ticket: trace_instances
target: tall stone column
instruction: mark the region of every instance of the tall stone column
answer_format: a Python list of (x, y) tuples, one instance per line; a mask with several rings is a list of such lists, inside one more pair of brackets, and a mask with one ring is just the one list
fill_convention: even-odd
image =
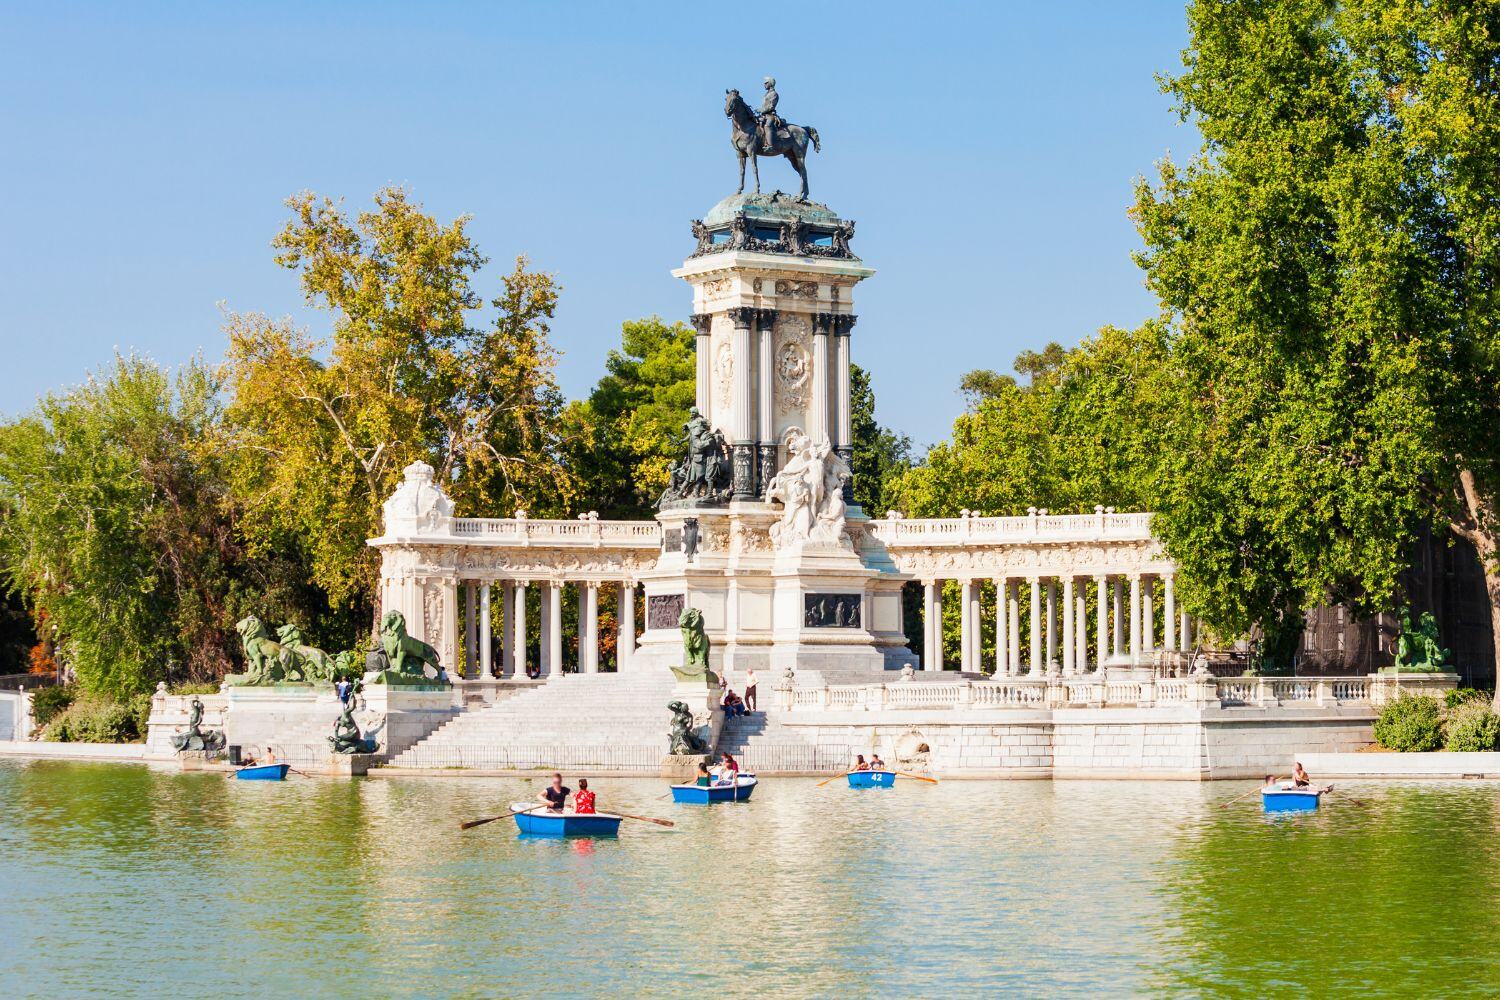
[(1191, 653), (1195, 647), (1195, 638), (1193, 634), (1193, 623), (1187, 611), (1183, 609), (1180, 613), (1180, 636), (1183, 650)]
[(994, 583), (996, 592), (996, 631), (995, 654), (996, 658), (994, 676), (998, 678), (1007, 675), (1011, 672), (1011, 666), (1009, 661), (1008, 604), (1009, 581), (1004, 577), (995, 579)]
[(538, 626), (539, 641), (537, 666), (539, 675), (544, 677), (556, 672), (561, 673), (561, 661), (560, 654), (554, 651), (553, 635), (557, 634), (560, 640), (560, 632), (554, 628), (551, 609), (554, 603), (560, 600), (560, 585), (552, 582), (542, 582), (538, 590), (538, 605), (539, 609)]
[(505, 581), (501, 588), (501, 603), (502, 607), (501, 626), (502, 645), (501, 668), (502, 676), (511, 677), (517, 676), (515, 654), (515, 588), (513, 582)]
[(1126, 627), (1124, 613), (1123, 583), (1120, 577), (1116, 576), (1113, 581), (1113, 622), (1114, 626), (1113, 645), (1113, 655), (1117, 658), (1122, 658), (1125, 654), (1125, 643)]
[(755, 493), (763, 498), (777, 470), (777, 445), (774, 424), (774, 330), (777, 314), (776, 309), (756, 309), (756, 323), (758, 330), (758, 367), (757, 380), (758, 394), (757, 417), (758, 458)]
[(583, 625), (581, 640), (585, 642), (582, 666), (585, 672), (595, 675), (599, 670), (598, 600), (599, 584), (595, 581), (588, 581), (583, 584), (586, 614)]
[(709, 418), (712, 385), (711, 368), (711, 342), (710, 337), (712, 316), (706, 312), (691, 315), (691, 320), (696, 332), (695, 344), (696, 356), (696, 387), (695, 406), (705, 418)]
[(1075, 630), (1074, 641), (1076, 649), (1076, 673), (1087, 673), (1088, 659), (1087, 593), (1087, 582), (1082, 580), (1078, 584), (1075, 599)]
[(487, 680), (493, 677), (493, 660), (491, 606), (492, 599), (491, 592), (492, 586), (490, 582), (484, 582), (480, 590), (479, 639), (480, 661), (480, 677)]
[(942, 670), (941, 581), (927, 580), (924, 583), (924, 648), (923, 669), (927, 671), (938, 671)]
[(1074, 675), (1077, 669), (1076, 650), (1076, 638), (1074, 599), (1074, 581), (1071, 575), (1063, 578), (1062, 642), (1063, 646), (1063, 675), (1068, 676)]
[(1041, 640), (1042, 614), (1040, 579), (1036, 577), (1030, 577), (1030, 659), (1028, 676), (1040, 676), (1042, 668), (1041, 659), (1042, 655)]
[(974, 652), (973, 605), (972, 599), (973, 582), (969, 580), (962, 580), (961, 586), (960, 626), (961, 638), (960, 671), (973, 671)]
[(619, 633), (617, 641), (617, 670), (622, 673), (630, 669), (636, 645), (636, 589), (634, 580), (625, 580), (620, 583), (619, 608)]
[(1130, 579), (1130, 595), (1129, 599), (1130, 627), (1130, 654), (1132, 666), (1139, 665), (1142, 651), (1142, 643), (1141, 626), (1142, 622), (1141, 595), (1141, 578), (1139, 574), (1131, 574)]
[(548, 675), (563, 673), (563, 631), (562, 618), (563, 582), (554, 580), (548, 587), (549, 598), (547, 610), (549, 623), (548, 636), (548, 657), (550, 665), (547, 671)]
[(1174, 585), (1174, 575), (1166, 574), (1163, 578), (1163, 602), (1164, 649), (1169, 652), (1175, 652), (1178, 648), (1175, 628), (1176, 608)]
[(1097, 657), (1096, 670), (1102, 671), (1109, 656), (1109, 617), (1108, 578), (1103, 575), (1095, 576), (1097, 595), (1097, 609), (1096, 632)]
[(526, 594), (528, 587), (528, 580), (515, 582), (513, 590), (514, 603), (513, 624), (513, 659), (516, 676), (525, 676), (528, 656), (527, 649)]
[[(837, 426), (836, 445), (838, 454), (852, 470), (852, 422), (851, 399), (851, 332), (857, 318), (852, 314), (836, 315), (833, 326), (836, 346), (835, 370)], [(854, 504), (852, 473), (843, 485), (843, 498), (846, 504)], [(973, 669), (978, 669), (980, 647), (976, 645)]]
[(813, 442), (821, 442), (825, 436), (831, 436), (828, 415), (829, 336), (835, 317), (829, 313), (818, 313), (814, 315), (813, 330), (813, 357), (811, 377), (811, 392), (807, 432)]
[(747, 307), (736, 307), (727, 311), (734, 325), (732, 348), (733, 363), (732, 408), (732, 497), (737, 500), (753, 500), (755, 496), (754, 467), (755, 449), (752, 401), (754, 364), (751, 343), (751, 328), (757, 310)]
[(1051, 675), (1057, 672), (1056, 660), (1057, 650), (1056, 624), (1057, 614), (1057, 587), (1055, 578), (1048, 578), (1045, 590), (1045, 647), (1044, 674)]
[(1020, 614), (1019, 581), (1009, 581), (1007, 585), (1007, 596), (1009, 628), (1008, 666), (1007, 673), (1013, 676), (1019, 674), (1021, 669), (1020, 634)]
[(1143, 619), (1142, 630), (1143, 654), (1151, 654), (1155, 652), (1155, 613), (1154, 609), (1155, 595), (1155, 578), (1145, 577), (1142, 582), (1142, 611)]
[(465, 601), (464, 655), (465, 659), (463, 677), (474, 680), (478, 675), (478, 599), (476, 582), (471, 580), (464, 583)]

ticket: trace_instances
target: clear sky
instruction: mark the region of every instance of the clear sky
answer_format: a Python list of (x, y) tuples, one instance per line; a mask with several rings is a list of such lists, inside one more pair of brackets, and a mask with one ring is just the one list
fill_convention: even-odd
[[(694, 247), (687, 224), (734, 189), (737, 169), (722, 108), (725, 87), (758, 96), (763, 75), (776, 76), (785, 118), (818, 127), (824, 150), (809, 162), (812, 196), (859, 223), (854, 248), (878, 273), (859, 288), (853, 357), (873, 372), (880, 418), (925, 444), (942, 439), (961, 406), (955, 383), (971, 367), (1007, 369), (1017, 352), (1055, 340), (1072, 345), (1104, 323), (1131, 325), (1156, 312), (1129, 254), (1138, 242), (1126, 215), (1132, 182), (1168, 151), (1181, 159), (1196, 148), (1196, 133), (1177, 122), (1153, 75), (1177, 69), (1185, 35), (1182, 3), (1163, 0), (1100, 3), (386, 4), (375, 3), (79, 4), (53, 1), (0, 8), (0, 334), (7, 364), (0, 413), (21, 413), (43, 392), (78, 381), (119, 347), (169, 363), (222, 354), (219, 306), (293, 316), (318, 331), (328, 323), (304, 305), (294, 275), (275, 266), (268, 243), (286, 216), (282, 200), (303, 188), (342, 198), (356, 211), (383, 185), (402, 184), (440, 218), (467, 213), (494, 277), (520, 252), (565, 285), (553, 335), (563, 390), (586, 395), (623, 320), (651, 314), (686, 319), (689, 289), (667, 274)], [(795, 190), (796, 174), (783, 160), (762, 162), (764, 189)]]

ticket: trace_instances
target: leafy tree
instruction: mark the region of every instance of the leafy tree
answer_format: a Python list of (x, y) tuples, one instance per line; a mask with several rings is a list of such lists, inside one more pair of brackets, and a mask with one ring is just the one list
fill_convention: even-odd
[(252, 595), (282, 595), (274, 606), (284, 610), (297, 606), (293, 590), (279, 581), (297, 578), (280, 562), (250, 561), (237, 540), (220, 454), (218, 386), (206, 366), (192, 362), (175, 376), (143, 358), (122, 357), (100, 375), (69, 391), (44, 398), (33, 413), (0, 428), (0, 565), (10, 589), (23, 596), (85, 691), (120, 699), (148, 690), (177, 664), (179, 675), (201, 680), (222, 675), (237, 644), (233, 623)]
[(912, 446), (909, 437), (882, 426), (876, 421), (875, 398), (868, 371), (852, 363), (850, 369), (850, 410), (852, 441), (851, 467), (855, 501), (869, 517), (882, 517), (889, 508), (887, 492), (889, 484), (912, 465)]
[(528, 270), (524, 257), (502, 279), (489, 322), (478, 325), (484, 302), (472, 286), (486, 261), (466, 232), (467, 217), (442, 226), (397, 188), (377, 193), (374, 208), (351, 219), (333, 202), (305, 193), (288, 200), (293, 216), (275, 240), (278, 263), (298, 273), (308, 301), (334, 314), (331, 339), (317, 342), (287, 324), (252, 314), (230, 316), (226, 376), (230, 392), (228, 416), (236, 432), (235, 490), (248, 501), (244, 529), (258, 551), (273, 550), (290, 538), (306, 540), (313, 579), (338, 604), (371, 610), (378, 562), (365, 540), (381, 530), (381, 505), (412, 460), (428, 461), (461, 510), (484, 511), (524, 508), (541, 515), (564, 511), (575, 484), (557, 460), (561, 397), (553, 380), (554, 354), (546, 339), (559, 290), (552, 276)]
[(1389, 607), (1419, 523), (1425, 519), (1473, 543), (1485, 568), (1496, 644), (1500, 654), (1500, 529), (1494, 513), (1500, 461), (1497, 415), (1497, 271), (1500, 261), (1500, 7), (1450, 0), (1215, 0), (1191, 5), (1185, 69), (1164, 86), (1205, 139), (1201, 153), (1185, 166), (1164, 162), (1155, 185), (1139, 184), (1134, 212), (1146, 246), (1139, 259), (1171, 322), (1171, 351), (1187, 400), (1170, 432), (1157, 527), (1184, 572), (1187, 602), (1213, 625), (1237, 634), (1258, 623), (1273, 635), (1301, 626), (1301, 608), (1332, 599), (1367, 612)]
[(569, 467), (580, 480), (581, 503), (607, 518), (650, 518), (657, 500), (668, 483), (670, 464), (679, 457), (682, 430), (695, 397), (695, 332), (684, 323), (667, 324), (657, 316), (623, 323), (620, 348), (610, 350), (605, 363), (606, 372), (587, 399), (570, 404), (563, 417)]

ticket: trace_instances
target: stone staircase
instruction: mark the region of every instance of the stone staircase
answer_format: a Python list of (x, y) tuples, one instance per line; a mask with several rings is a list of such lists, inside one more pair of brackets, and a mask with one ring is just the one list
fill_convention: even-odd
[[(726, 719), (719, 738), (718, 750), (731, 752), (739, 761), (744, 770), (756, 773), (836, 773), (845, 770), (851, 759), (849, 747), (841, 745), (816, 745), (805, 740), (796, 727), (789, 727), (778, 721), (775, 709), (763, 709), (745, 716)], [(763, 707), (767, 700), (761, 697), (760, 701)]]
[(487, 707), (467, 710), (392, 760), (390, 766), (421, 768), (525, 769), (579, 768), (656, 773), (668, 748), (669, 714), (666, 707), (673, 698), (674, 678), (668, 671), (616, 674), (566, 674)]

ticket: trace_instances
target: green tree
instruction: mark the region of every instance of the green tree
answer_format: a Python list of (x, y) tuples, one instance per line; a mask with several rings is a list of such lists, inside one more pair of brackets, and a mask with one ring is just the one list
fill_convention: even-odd
[(278, 264), (298, 272), (307, 300), (334, 315), (331, 339), (318, 342), (284, 323), (253, 314), (229, 316), (226, 374), (236, 446), (235, 489), (246, 501), (245, 532), (258, 551), (270, 551), (294, 538), (307, 544), (313, 579), (338, 604), (370, 611), (379, 568), (365, 541), (381, 531), (381, 505), (411, 461), (427, 460), (462, 512), (526, 509), (540, 515), (563, 512), (573, 492), (573, 481), (557, 459), (561, 396), (553, 380), (554, 355), (546, 338), (559, 291), (552, 276), (528, 270), (524, 257), (503, 277), (487, 323), (478, 315), (486, 304), (473, 285), (486, 260), (467, 234), (467, 217), (442, 226), (397, 188), (378, 193), (374, 208), (351, 219), (334, 202), (305, 193), (288, 200), (293, 215), (275, 240)]
[(670, 464), (680, 457), (682, 430), (695, 397), (695, 333), (684, 323), (667, 324), (657, 316), (623, 323), (620, 348), (610, 350), (605, 363), (606, 372), (586, 399), (569, 404), (563, 421), (569, 467), (580, 480), (580, 503), (608, 518), (650, 518), (657, 500), (668, 483)]
[(1448, 0), (1215, 0), (1191, 5), (1184, 71), (1164, 84), (1204, 139), (1203, 150), (1185, 166), (1164, 162), (1155, 185), (1139, 184), (1134, 212), (1146, 247), (1139, 259), (1171, 322), (1171, 350), (1186, 400), (1169, 432), (1157, 528), (1184, 572), (1187, 602), (1210, 623), (1234, 634), (1258, 624), (1274, 637), (1300, 628), (1302, 608), (1332, 599), (1367, 612), (1389, 607), (1418, 524), (1425, 519), (1475, 544), (1485, 568), (1496, 644), (1500, 655), (1500, 573), (1495, 503), (1500, 466), (1496, 280), (1500, 254), (1500, 6)]
[(882, 517), (889, 508), (888, 487), (912, 465), (912, 446), (909, 437), (878, 424), (875, 411), (875, 397), (868, 372), (859, 366), (851, 363), (850, 374), (850, 410), (852, 441), (851, 468), (855, 501), (869, 517)]
[(224, 674), (238, 645), (232, 623), (255, 600), (272, 600), (271, 608), (287, 614), (306, 607), (287, 581), (299, 576), (284, 560), (254, 561), (245, 555), (234, 531), (235, 511), (228, 501), (219, 430), (219, 387), (206, 367), (194, 361), (175, 376), (143, 358), (121, 357), (108, 369), (74, 389), (42, 399), (35, 412), (0, 428), (0, 567), (10, 588), (26, 600), (85, 690), (120, 700), (149, 689), (176, 665), (175, 679), (207, 680)]

